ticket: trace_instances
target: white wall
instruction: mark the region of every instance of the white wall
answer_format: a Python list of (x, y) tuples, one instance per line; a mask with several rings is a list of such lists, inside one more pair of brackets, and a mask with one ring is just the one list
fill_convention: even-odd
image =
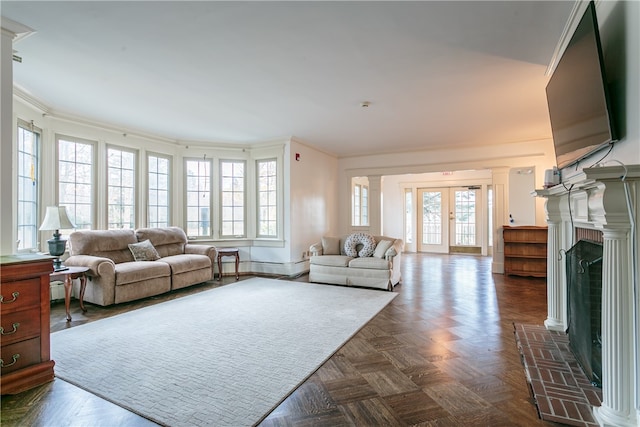
[[(337, 185), (338, 181), (337, 164), (337, 158), (294, 139), (291, 143), (289, 158), (291, 163), (290, 172), (291, 219), (290, 223), (291, 237), (291, 260), (301, 259), (302, 253), (308, 251), (311, 244), (317, 242), (324, 235), (335, 235), (338, 231), (337, 219), (338, 211)], [(299, 162), (295, 160), (295, 153), (300, 154)]]

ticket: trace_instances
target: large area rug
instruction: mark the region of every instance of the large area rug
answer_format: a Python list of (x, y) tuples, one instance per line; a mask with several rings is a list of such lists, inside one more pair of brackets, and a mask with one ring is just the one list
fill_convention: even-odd
[(51, 350), (56, 376), (163, 425), (178, 426), (210, 425), (221, 426), (255, 425), (397, 295), (391, 292), (257, 278), (246, 280), (51, 334)]

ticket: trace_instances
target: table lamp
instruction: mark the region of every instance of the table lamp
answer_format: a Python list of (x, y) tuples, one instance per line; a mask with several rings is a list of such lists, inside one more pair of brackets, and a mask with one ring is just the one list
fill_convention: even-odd
[(66, 247), (66, 239), (62, 238), (59, 229), (73, 229), (77, 227), (70, 221), (65, 207), (50, 206), (46, 208), (46, 212), (44, 220), (39, 229), (41, 231), (54, 231), (53, 237), (47, 241), (49, 248), (49, 254), (56, 257), (53, 262), (54, 267), (54, 271), (59, 271), (69, 269), (63, 265), (59, 257), (64, 254)]

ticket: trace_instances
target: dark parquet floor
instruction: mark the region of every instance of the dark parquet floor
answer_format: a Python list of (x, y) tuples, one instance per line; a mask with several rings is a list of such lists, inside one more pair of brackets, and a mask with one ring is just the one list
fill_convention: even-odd
[[(508, 277), (491, 273), (491, 258), (466, 255), (403, 254), (402, 283), (395, 288), (398, 296), (263, 420), (261, 426), (552, 426), (556, 424), (540, 421), (529, 390), (515, 340), (513, 323), (542, 324), (546, 316), (546, 283), (544, 279)], [(146, 426), (154, 423), (56, 378), (53, 382), (15, 396), (2, 396), (1, 426)], [(51, 318), (53, 331), (97, 320), (144, 306), (219, 286), (215, 281), (156, 298), (107, 308), (86, 304), (90, 311), (83, 315), (76, 301), (72, 301), (72, 323), (65, 322), (64, 303), (53, 303)], [(225, 277), (222, 285), (234, 282), (232, 277)], [(307, 281), (306, 275), (295, 280)]]

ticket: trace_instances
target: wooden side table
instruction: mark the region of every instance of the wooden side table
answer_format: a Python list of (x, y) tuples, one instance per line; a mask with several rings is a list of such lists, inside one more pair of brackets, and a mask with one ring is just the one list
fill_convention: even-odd
[(80, 293), (79, 297), (80, 307), (83, 312), (87, 311), (83, 304), (83, 300), (86, 287), (86, 272), (90, 269), (87, 267), (67, 267), (67, 270), (55, 271), (50, 274), (50, 280), (58, 280), (62, 279), (64, 281), (65, 293), (65, 300), (66, 318), (69, 323), (72, 319), (70, 313), (70, 302), (72, 286), (72, 280), (78, 278), (80, 279)]
[(226, 256), (235, 256), (235, 276), (236, 280), (239, 280), (239, 248), (217, 248), (217, 260), (219, 275), (218, 280), (222, 280), (222, 258)]

